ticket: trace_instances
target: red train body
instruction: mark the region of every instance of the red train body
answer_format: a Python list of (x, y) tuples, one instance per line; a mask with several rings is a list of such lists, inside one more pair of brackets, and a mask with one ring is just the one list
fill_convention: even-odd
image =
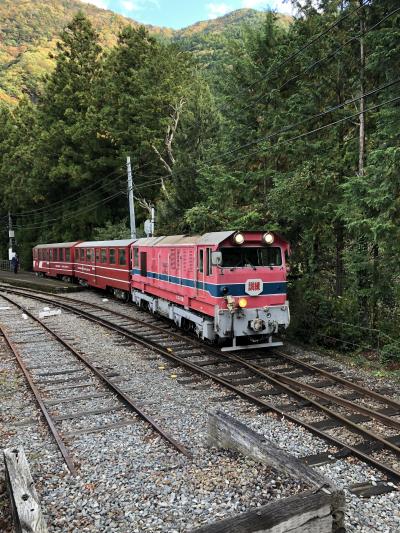
[[(242, 349), (255, 346), (251, 344), (243, 345), (243, 340), (257, 342), (259, 346), (273, 346), (281, 343), (272, 341), (272, 335), (289, 324), (290, 316), (286, 293), (286, 256), (289, 249), (288, 243), (276, 234), (261, 232), (244, 232), (224, 231), (195, 236), (178, 236), (156, 237), (133, 240), (80, 242), (51, 245), (39, 245), (34, 248), (34, 270), (52, 276), (76, 278), (81, 284), (102, 289), (111, 289), (117, 297), (127, 299), (131, 296), (133, 302), (155, 313), (168, 317), (181, 327), (193, 330), (201, 339), (229, 341), (230, 346), (226, 346), (221, 349)], [(72, 261), (51, 261), (49, 256), (58, 253), (57, 257), (66, 259), (66, 252), (46, 252), (57, 248), (67, 250)]]

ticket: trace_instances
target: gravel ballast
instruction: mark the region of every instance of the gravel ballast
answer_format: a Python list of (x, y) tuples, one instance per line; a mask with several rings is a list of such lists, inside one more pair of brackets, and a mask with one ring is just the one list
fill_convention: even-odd
[[(54, 531), (96, 531), (92, 527), (107, 531), (187, 531), (202, 524), (227, 517), (280, 497), (284, 497), (302, 489), (297, 484), (255, 464), (226, 452), (209, 451), (205, 443), (207, 430), (207, 412), (218, 408), (245, 423), (289, 453), (298, 457), (337, 450), (332, 446), (286, 419), (270, 414), (259, 414), (257, 408), (238, 398), (226, 401), (232, 394), (209, 380), (197, 378), (186, 369), (175, 367), (153, 352), (138, 345), (122, 342), (119, 336), (64, 312), (59, 316), (46, 319), (48, 325), (73, 338), (71, 342), (104, 370), (118, 373), (115, 379), (119, 386), (130, 393), (154, 418), (178, 440), (190, 448), (194, 455), (193, 464), (175, 454), (148, 427), (139, 432), (136, 425), (102, 434), (82, 436), (72, 440), (71, 448), (81, 463), (80, 478), (72, 482), (65, 479), (58, 487), (48, 465), (48, 477), (40, 475), (40, 490), (48, 516), (55, 520)], [(346, 525), (348, 531), (368, 532), (373, 531), (395, 532), (400, 530), (400, 492), (394, 492), (364, 500), (346, 491), (347, 500)], [(381, 473), (353, 457), (318, 467), (318, 470), (343, 489), (355, 483), (385, 479)], [(142, 319), (147, 316), (133, 307), (109, 300), (105, 303), (97, 293), (85, 292), (73, 297), (106, 306)], [(311, 354), (315, 361), (342, 367), (348, 379), (362, 378), (366, 385), (377, 388), (387, 384), (362, 372), (357, 372), (317, 354)], [(63, 424), (63, 430), (70, 432), (80, 427), (79, 423), (68, 421)], [(301, 358), (311, 353), (292, 346), (291, 354)], [(36, 313), (44, 306), (29, 300), (29, 308)], [(68, 502), (73, 502), (74, 512), (64, 514)], [(63, 503), (54, 505), (58, 495)], [(28, 407), (25, 417), (33, 416)], [(39, 476), (39, 464), (33, 464)], [(96, 405), (104, 406), (100, 398)], [(388, 381), (390, 389), (396, 385)], [(71, 403), (67, 409), (76, 409)], [(227, 480), (224, 472), (230, 472)]]

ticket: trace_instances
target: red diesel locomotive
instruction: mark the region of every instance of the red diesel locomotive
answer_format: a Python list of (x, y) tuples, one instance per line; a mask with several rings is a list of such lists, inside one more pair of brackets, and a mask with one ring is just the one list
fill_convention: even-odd
[[(200, 338), (227, 344), (221, 350), (232, 350), (281, 345), (271, 336), (289, 325), (290, 317), (286, 286), (286, 256), (289, 251), (289, 244), (281, 237), (270, 232), (246, 232), (224, 231), (195, 236), (180, 235), (145, 238), (135, 240), (65, 243), (74, 248), (74, 262), (69, 272), (71, 278), (76, 278), (81, 284), (110, 290), (118, 297), (126, 300), (131, 297), (133, 302), (153, 312), (167, 317), (184, 329), (192, 329)], [(43, 249), (61, 247), (61, 245), (39, 245), (34, 248), (34, 271), (44, 272), (38, 256)], [(65, 278), (62, 268), (50, 267), (46, 274)]]

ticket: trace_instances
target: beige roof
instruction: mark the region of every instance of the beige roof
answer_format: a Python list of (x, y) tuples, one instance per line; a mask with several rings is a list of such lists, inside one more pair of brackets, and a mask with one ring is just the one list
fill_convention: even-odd
[(43, 244), (39, 244), (34, 247), (34, 249), (39, 248), (69, 248), (79, 243), (79, 241), (76, 241), (72, 242), (57, 243)]
[(139, 246), (151, 246), (184, 245), (216, 245), (228, 238), (236, 232), (232, 231), (225, 231), (223, 232), (214, 232), (201, 235), (192, 235), (194, 236), (185, 235), (165, 236), (145, 238), (138, 239), (135, 243)]
[(121, 239), (117, 240), (91, 241), (86, 241), (80, 242), (77, 246), (78, 248), (99, 247), (110, 247), (114, 246), (116, 247), (120, 246), (121, 247), (128, 246), (134, 242), (135, 242), (135, 239)]

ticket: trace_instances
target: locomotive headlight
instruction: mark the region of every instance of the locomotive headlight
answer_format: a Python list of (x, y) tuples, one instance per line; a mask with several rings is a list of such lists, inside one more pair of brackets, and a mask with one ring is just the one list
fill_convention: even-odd
[(241, 233), (239, 232), (234, 235), (233, 239), (235, 243), (236, 244), (240, 245), (244, 243), (244, 235)]
[(246, 298), (240, 298), (238, 302), (238, 304), (240, 308), (243, 308), (247, 307), (247, 303), (248, 303)]
[(274, 243), (275, 238), (273, 234), (269, 232), (268, 232), (263, 235), (263, 240), (266, 244), (270, 245)]

